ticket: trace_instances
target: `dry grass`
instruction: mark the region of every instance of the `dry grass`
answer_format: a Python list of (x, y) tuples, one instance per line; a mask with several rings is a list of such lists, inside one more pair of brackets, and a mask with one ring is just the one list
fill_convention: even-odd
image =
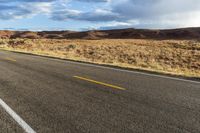
[(62, 58), (82, 61), (96, 63), (101, 64), (105, 64), (123, 67), (130, 68), (134, 68), (167, 73), (192, 77), (200, 77), (200, 42), (196, 41), (182, 40), (153, 40), (131, 39), (119, 39), (111, 40), (113, 39), (103, 40), (62, 40), (40, 39), (31, 40), (29, 39), (22, 39), (8, 40), (4, 39), (0, 41), (0, 47), (4, 49), (20, 51), (42, 55), (44, 55)]

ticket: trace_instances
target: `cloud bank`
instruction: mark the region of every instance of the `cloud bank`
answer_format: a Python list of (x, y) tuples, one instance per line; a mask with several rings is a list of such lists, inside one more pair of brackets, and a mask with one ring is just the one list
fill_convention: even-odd
[[(23, 18), (32, 17), (36, 15), (47, 15), (51, 19), (57, 21), (62, 21), (67, 22), (68, 20), (81, 21), (98, 24), (102, 29), (110, 28), (115, 27), (113, 28), (121, 27), (125, 28), (128, 27), (151, 28), (169, 28), (193, 26), (200, 26), (200, 0), (116, 0), (118, 1), (111, 0), (8, 0), (0, 0), (0, 19), (3, 20), (21, 19)], [(79, 3), (80, 5), (88, 3), (88, 8), (91, 10), (75, 9), (67, 5), (73, 5), (75, 1)], [(76, 8), (76, 5), (72, 6)]]

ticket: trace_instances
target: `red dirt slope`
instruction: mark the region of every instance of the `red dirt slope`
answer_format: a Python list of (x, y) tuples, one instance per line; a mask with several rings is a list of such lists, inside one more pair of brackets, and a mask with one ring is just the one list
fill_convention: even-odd
[(97, 30), (80, 32), (70, 31), (44, 31), (40, 32), (24, 31), (0, 31), (0, 38), (20, 38), (39, 39), (45, 38), (50, 39), (99, 39), (199, 39), (200, 37), (200, 28), (183, 28), (181, 29), (176, 29), (162, 30), (158, 30), (138, 29), (126, 29), (106, 30)]

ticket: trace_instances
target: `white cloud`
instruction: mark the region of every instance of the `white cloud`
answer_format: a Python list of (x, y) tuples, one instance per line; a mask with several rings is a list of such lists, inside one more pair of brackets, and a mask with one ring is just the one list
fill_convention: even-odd
[(139, 21), (138, 27), (149, 27), (154, 28), (158, 27), (158, 28), (167, 27), (171, 27), (192, 26), (200, 26), (197, 22), (199, 22), (200, 10), (200, 1), (198, 0), (119, 0), (117, 3), (113, 1), (111, 3), (112, 11), (119, 14), (124, 18), (119, 21), (124, 21), (135, 20)]
[[(40, 14), (48, 14), (51, 19), (59, 21), (66, 21), (70, 19), (80, 21), (85, 21), (101, 25), (100, 27), (121, 27), (160, 28), (172, 28), (179, 27), (196, 26), (200, 26), (200, 0), (8, 0), (0, 0), (0, 19), (17, 19)], [(75, 4), (70, 10), (68, 4), (73, 4), (74, 1), (79, 1), (81, 5), (83, 1), (84, 3), (91, 3), (87, 5), (91, 10), (83, 11), (85, 10), (72, 9), (77, 6)], [(96, 9), (92, 10), (92, 8), (88, 5), (95, 5), (101, 4), (101, 7), (96, 6)], [(103, 3), (106, 6), (102, 6)]]
[[(119, 26), (119, 27), (128, 26), (138, 27), (143, 28), (141, 27), (150, 28), (168, 28), (192, 26), (200, 26), (199, 22), (200, 10), (200, 0), (120, 0), (116, 1), (112, 0), (108, 0), (110, 9), (97, 9), (90, 12), (87, 12), (81, 11), (81, 13), (74, 15), (74, 16), (66, 10), (65, 17), (60, 17), (58, 18), (63, 18), (64, 21), (66, 19), (65, 18), (84, 21), (94, 22), (118, 22)], [(57, 12), (52, 14), (54, 19), (57, 20), (63, 20), (61, 19), (56, 19), (57, 17), (55, 16), (60, 16), (61, 13)], [(117, 26), (113, 23), (113, 27)], [(91, 0), (84, 0), (89, 2)], [(123, 25), (121, 24), (126, 24), (125, 23), (129, 25)]]
[(28, 0), (30, 1), (26, 0), (16, 1), (12, 0), (10, 1), (0, 0), (0, 11), (1, 9), (0, 15), (0, 19), (5, 20), (15, 19), (19, 19), (27, 17), (30, 17), (34, 15), (41, 14), (47, 14), (51, 12), (53, 0)]

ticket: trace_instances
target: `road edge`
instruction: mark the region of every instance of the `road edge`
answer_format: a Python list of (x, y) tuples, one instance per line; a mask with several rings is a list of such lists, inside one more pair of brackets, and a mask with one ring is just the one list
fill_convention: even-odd
[(84, 61), (75, 60), (62, 58), (56, 57), (45, 55), (36, 54), (27, 52), (19, 51), (10, 50), (6, 49), (0, 48), (0, 50), (4, 51), (11, 52), (15, 53), (28, 55), (41, 57), (53, 59), (65, 61), (71, 62), (84, 64), (88, 65), (92, 65), (94, 66), (107, 68), (111, 69), (115, 69), (117, 70), (130, 72), (137, 73), (141, 73), (146, 75), (150, 75), (159, 77), (163, 77), (168, 78), (180, 80), (186, 80), (191, 82), (195, 81), (194, 82), (200, 83), (200, 77), (190, 77), (179, 75), (174, 74), (165, 72), (160, 72), (142, 69), (136, 68), (128, 68), (117, 66), (106, 64), (101, 64), (95, 63)]
[(0, 97), (0, 106), (14, 119), (25, 132), (30, 133), (36, 133), (22, 118), (8, 106)]

